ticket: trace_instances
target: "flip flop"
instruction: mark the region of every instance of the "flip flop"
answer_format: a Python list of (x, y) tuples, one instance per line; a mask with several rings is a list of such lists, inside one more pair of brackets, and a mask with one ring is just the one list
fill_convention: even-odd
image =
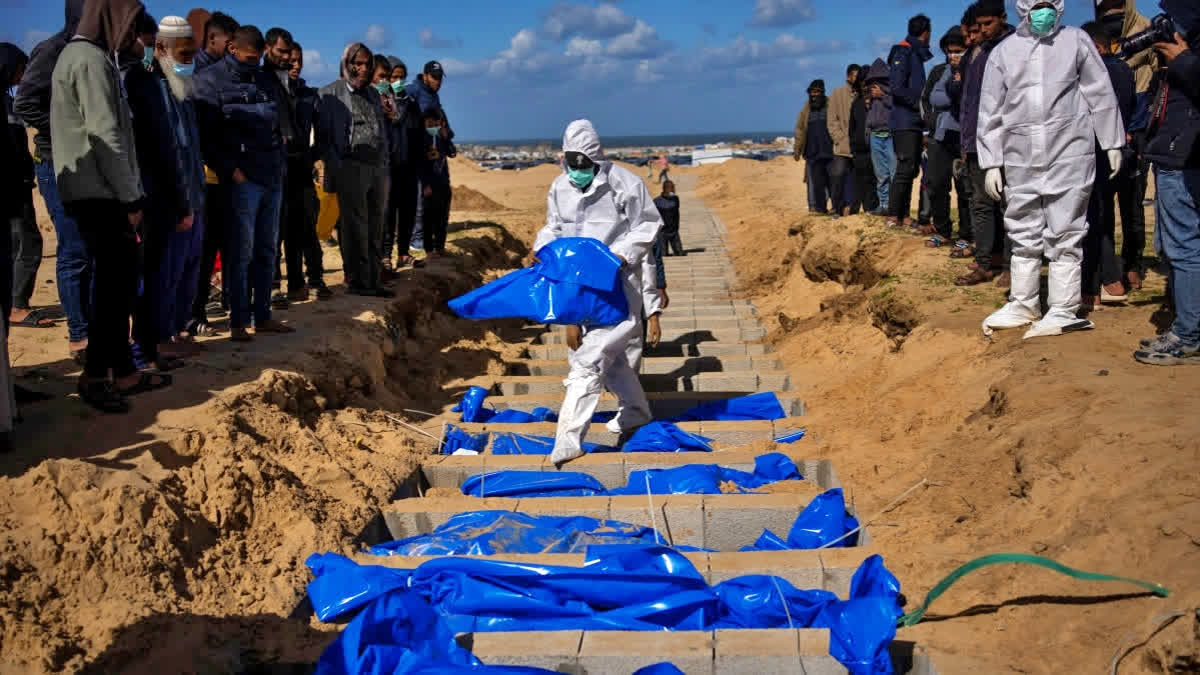
[(102, 412), (112, 414), (121, 414), (128, 413), (130, 409), (130, 404), (122, 394), (115, 388), (111, 382), (90, 382), (86, 383), (81, 381), (77, 390), (80, 397), (85, 403)]
[(159, 373), (141, 372), (137, 383), (127, 388), (117, 388), (116, 391), (121, 397), (127, 397), (159, 390), (166, 388), (172, 384), (173, 379), (170, 375)]
[(929, 248), (937, 248), (942, 246), (946, 244), (948, 240), (943, 237), (936, 234), (931, 237), (925, 242), (925, 246)]
[(15, 326), (31, 328), (52, 328), (57, 325), (50, 317), (46, 316), (43, 310), (39, 309), (31, 309), (24, 319), (20, 321), (10, 323), (11, 326)]

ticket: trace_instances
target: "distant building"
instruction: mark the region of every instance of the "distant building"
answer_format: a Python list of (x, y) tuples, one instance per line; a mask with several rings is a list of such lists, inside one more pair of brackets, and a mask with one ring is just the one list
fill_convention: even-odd
[(692, 152), (692, 165), (717, 164), (728, 161), (734, 157), (734, 153), (732, 149), (728, 148), (719, 148), (721, 149), (701, 150), (696, 150)]

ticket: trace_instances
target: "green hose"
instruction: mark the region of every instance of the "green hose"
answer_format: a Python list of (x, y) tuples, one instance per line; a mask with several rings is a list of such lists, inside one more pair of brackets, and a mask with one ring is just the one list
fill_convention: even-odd
[(1004, 563), (1025, 563), (1041, 566), (1074, 578), (1089, 581), (1115, 581), (1128, 583), (1145, 588), (1160, 597), (1169, 597), (1170, 591), (1161, 585), (1127, 578), (1078, 570), (1068, 567), (1048, 558), (1029, 554), (1003, 553), (984, 556), (973, 560), (961, 566), (936, 585), (927, 595), (921, 606), (899, 618), (898, 627), (906, 627), (915, 625), (923, 619), (930, 605), (950, 587), (962, 577), (971, 572), (986, 566)]

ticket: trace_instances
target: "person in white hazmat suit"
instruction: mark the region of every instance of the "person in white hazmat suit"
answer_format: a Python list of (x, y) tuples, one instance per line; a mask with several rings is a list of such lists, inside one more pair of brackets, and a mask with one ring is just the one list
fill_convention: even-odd
[[(994, 200), (1006, 199), (1005, 228), (1013, 243), (1010, 301), (983, 321), (983, 333), (1033, 324), (1023, 337), (1049, 336), (1093, 327), (1091, 322), (1076, 317), (1081, 304), (1081, 264), (1088, 203), (1095, 180), (1095, 143), (1106, 151), (1114, 176), (1120, 171), (1125, 132), (1108, 73), (1091, 39), (1080, 29), (1062, 25), (1065, 0), (1017, 0), (1017, 10), (1021, 21), (1015, 33), (997, 46), (988, 59), (980, 96), (977, 141), (980, 167), (984, 170), (986, 191)], [(1042, 255), (1049, 259), (1048, 311), (1043, 318), (1039, 294)]]
[(582, 442), (605, 386), (619, 398), (618, 414), (610, 428), (628, 432), (651, 421), (650, 408), (633, 363), (640, 358), (644, 263), (663, 223), (643, 181), (632, 173), (605, 160), (599, 136), (589, 120), (575, 120), (567, 126), (563, 140), (566, 171), (552, 182), (547, 199), (547, 223), (536, 237), (534, 252), (559, 237), (589, 237), (601, 241), (624, 262), (620, 272), (629, 312), (625, 320), (611, 327), (568, 327), (568, 361), (570, 366), (551, 459), (557, 465), (583, 455)]

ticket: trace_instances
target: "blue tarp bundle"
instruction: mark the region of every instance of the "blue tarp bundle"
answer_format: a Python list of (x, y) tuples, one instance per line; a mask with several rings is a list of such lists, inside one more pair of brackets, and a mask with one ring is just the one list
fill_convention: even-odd
[(713, 452), (712, 446), (708, 445), (711, 439), (687, 432), (670, 423), (662, 421), (654, 421), (638, 429), (621, 448), (622, 452)]
[(495, 415), (495, 411), (483, 408), (483, 402), (488, 394), (487, 389), (477, 386), (471, 386), (463, 396), (459, 403), (452, 408), (451, 412), (462, 412), (461, 421), (467, 423), (478, 423), (485, 422)]
[(614, 325), (625, 319), (629, 312), (619, 272), (622, 262), (599, 240), (588, 238), (559, 238), (536, 252), (540, 262), (532, 267), (515, 271), (449, 302), (449, 307), (460, 316), (474, 320), (509, 318), (522, 318), (538, 323), (567, 325), (606, 326)]
[(485, 555), (531, 553), (582, 553), (588, 545), (602, 543), (658, 543), (662, 541), (652, 528), (616, 521), (600, 520), (584, 517), (537, 516), (509, 511), (491, 510), (458, 513), (429, 534), (423, 534), (370, 547), (369, 552), (375, 555)]
[[(554, 438), (502, 432), (497, 433), (492, 445), (492, 455), (551, 455), (553, 447)], [(581, 445), (586, 453), (617, 452), (616, 448), (585, 442)]]
[(443, 454), (450, 455), (461, 449), (479, 453), (486, 449), (488, 434), (470, 434), (455, 426), (449, 425), (446, 429), (441, 450)]
[[(859, 527), (858, 520), (847, 512), (842, 489), (836, 488), (827, 491), (813, 499), (793, 524), (786, 541), (766, 529), (753, 546), (743, 548), (742, 551), (759, 551), (821, 548), (849, 532)], [(831, 548), (855, 546), (859, 535), (856, 533), (830, 546)]]
[(500, 471), (470, 477), (462, 485), (463, 494), (472, 496), (537, 498), (543, 497), (645, 495), (648, 487), (651, 494), (722, 494), (722, 483), (734, 483), (744, 493), (771, 483), (784, 480), (803, 480), (799, 470), (791, 459), (780, 453), (770, 453), (755, 458), (755, 472), (750, 473), (713, 464), (694, 464), (671, 468), (632, 471), (626, 486), (608, 490), (591, 475), (576, 472)]
[(702, 421), (738, 421), (782, 419), (787, 416), (774, 392), (762, 392), (746, 396), (706, 403), (691, 409), (669, 421), (675, 422)]
[(611, 545), (590, 547), (583, 567), (550, 566), (453, 557), (438, 558), (407, 571), (360, 565), (336, 554), (315, 554), (306, 561), (316, 577), (307, 590), (318, 617), (329, 622), (365, 606), (321, 657), (318, 674), (458, 672), (472, 665), (474, 657), (456, 647), (454, 634), (472, 632), (580, 630), (689, 630), (795, 628), (828, 628), (831, 632), (831, 654), (856, 675), (892, 673), (887, 647), (894, 637), (899, 615), (899, 584), (877, 555), (868, 558), (854, 575), (848, 601), (822, 590), (798, 590), (785, 580), (766, 576), (743, 576), (710, 587), (688, 559), (675, 550), (648, 545)]

